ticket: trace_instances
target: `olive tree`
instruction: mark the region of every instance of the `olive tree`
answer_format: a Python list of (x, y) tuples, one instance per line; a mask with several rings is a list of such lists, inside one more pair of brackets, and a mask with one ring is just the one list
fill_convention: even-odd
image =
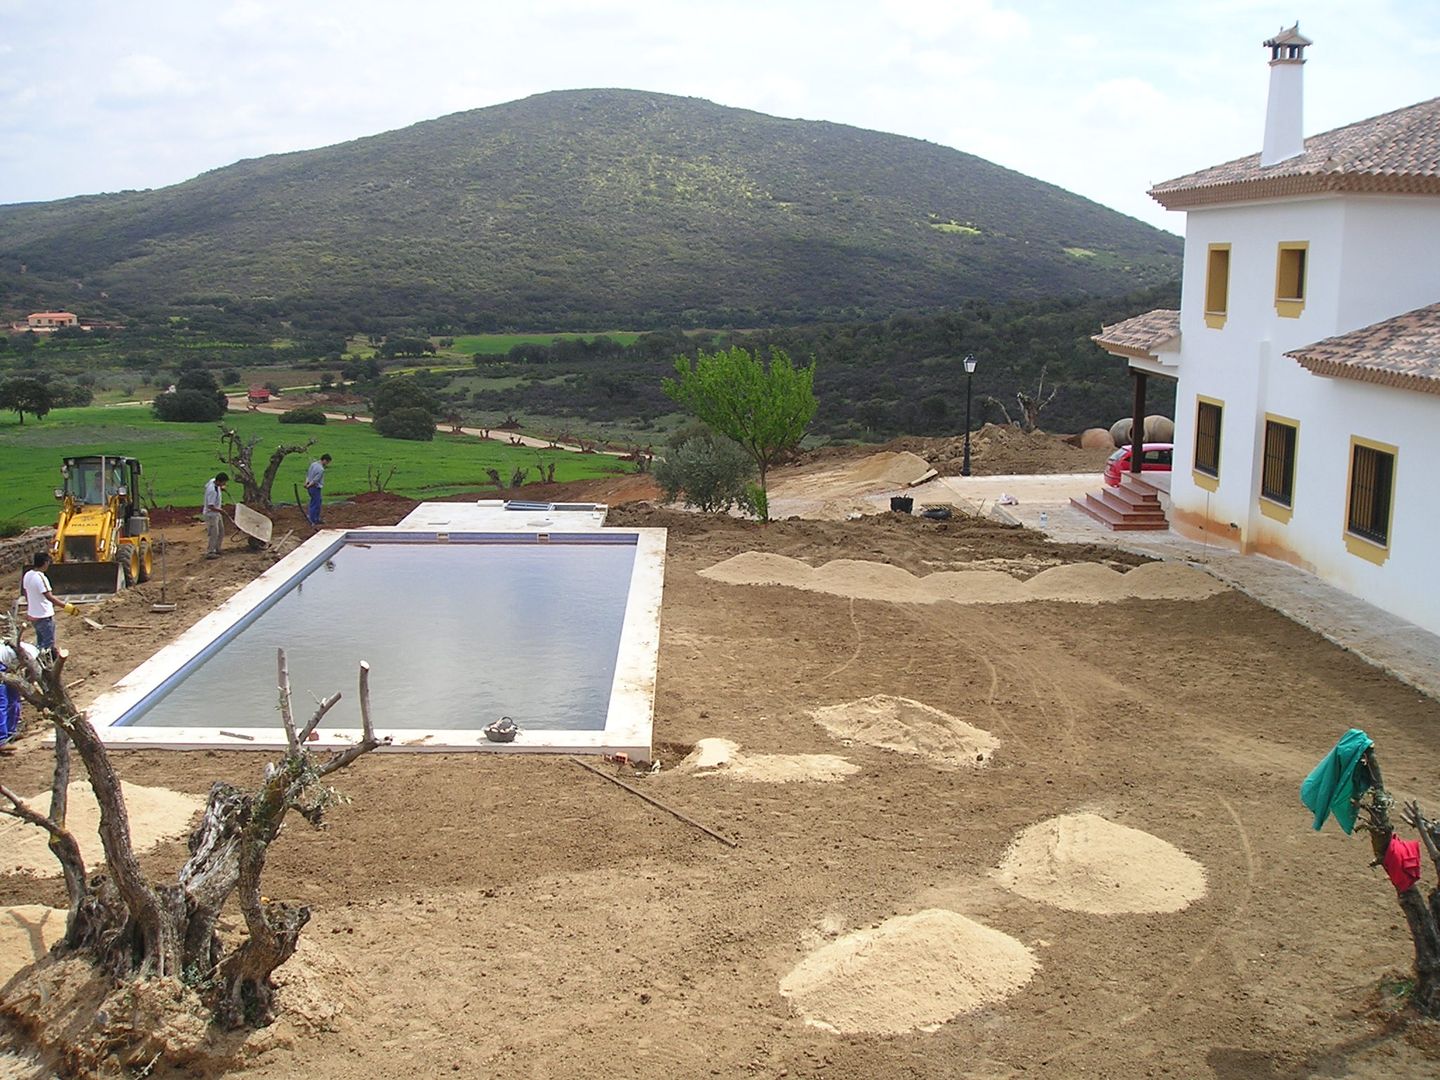
[[(54, 765), (48, 812), (32, 806), (0, 782), (0, 811), (43, 829), (62, 869), (68, 900), (66, 934), (57, 951), (86, 955), (113, 980), (178, 978), (198, 992), (221, 1027), (263, 1026), (275, 1017), (274, 971), (292, 956), (311, 913), (308, 907), (265, 898), (260, 887), (267, 856), (291, 809), (318, 827), (327, 809), (340, 800), (326, 779), (391, 739), (376, 736), (371, 719), (367, 663), (359, 664), (359, 700), (363, 738), (326, 757), (310, 749), (313, 734), (341, 696), (338, 692), (320, 701), (308, 720), (295, 717), (284, 650), (277, 652), (277, 704), (286, 737), (286, 750), (268, 765), (257, 788), (247, 791), (219, 781), (212, 787), (202, 820), (189, 839), (190, 856), (172, 881), (158, 882), (148, 879), (136, 857), (122, 786), (101, 738), (70, 697), (65, 682), (65, 652), (41, 658), (21, 647), (15, 622), (7, 619), (6, 639), (17, 662), (0, 679), (55, 728)], [(72, 748), (78, 755), (97, 799), (105, 870), (91, 873), (67, 820)], [(245, 926), (245, 937), (228, 949), (218, 930), (222, 911), (233, 896)]]
[(815, 363), (798, 369), (783, 350), (772, 347), (765, 359), (745, 349), (737, 347), (713, 353), (700, 352), (693, 361), (683, 355), (675, 360), (676, 378), (663, 380), (664, 393), (716, 432), (736, 442), (754, 462), (759, 474), (759, 488), (754, 502), (762, 520), (768, 520), (767, 475), (769, 468), (798, 445), (819, 406), (813, 390)]
[(1440, 1019), (1440, 820), (1427, 818), (1417, 801), (1404, 802), (1398, 817), (1418, 833), (1418, 852), (1428, 854), (1434, 881), (1425, 889), (1423, 859), (1403, 868), (1392, 864), (1391, 844), (1396, 838), (1392, 814), (1397, 802), (1385, 787), (1374, 746), (1365, 749), (1355, 773), (1351, 791), (1353, 810), (1364, 818), (1356, 824), (1370, 835), (1374, 866), (1384, 866), (1395, 887), (1397, 903), (1403, 913), (1413, 941), (1415, 978), (1409, 1001), (1423, 1016)]
[(748, 509), (754, 509), (747, 495), (747, 484), (754, 475), (755, 467), (748, 454), (732, 440), (719, 435), (700, 425), (691, 425), (672, 438), (662, 460), (654, 466), (654, 475), (667, 500), (672, 502), (683, 495), (685, 504), (707, 512), (725, 512), (737, 504)]
[(287, 456), (303, 453), (317, 441), (313, 437), (303, 444), (278, 444), (271, 454), (262, 472), (257, 476), (253, 460), (253, 454), (260, 441), (260, 435), (245, 437), (232, 428), (220, 424), (220, 443), (219, 460), (226, 464), (242, 485), (244, 501), (251, 506), (266, 509), (273, 508), (272, 488), (280, 467)]

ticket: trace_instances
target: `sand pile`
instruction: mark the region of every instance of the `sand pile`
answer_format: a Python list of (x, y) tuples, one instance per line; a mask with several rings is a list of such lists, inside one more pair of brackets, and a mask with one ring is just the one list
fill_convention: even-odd
[(931, 1030), (962, 1013), (1002, 1001), (1026, 985), (1039, 966), (1031, 952), (1019, 941), (958, 914), (940, 909), (928, 909), (913, 915), (895, 917), (872, 929), (857, 931), (827, 945), (806, 957), (781, 981), (780, 989), (809, 1024), (837, 1034), (867, 1033), (893, 1035), (916, 1030)]
[(1092, 813), (1074, 813), (1039, 822), (1022, 832), (1005, 854), (995, 875), (1000, 884), (1025, 897), (1067, 910), (1097, 914), (1176, 912), (1206, 895), (1206, 874), (1201, 864), (1167, 842), (1145, 832), (1121, 826)]
[(949, 714), (914, 700), (886, 695), (875, 695), (847, 703), (819, 708), (812, 713), (813, 718), (832, 735), (900, 753), (924, 757), (932, 764), (949, 768), (977, 768), (989, 761), (1001, 741), (993, 734), (964, 722)]
[(935, 475), (927, 460), (912, 453), (887, 451), (861, 458), (813, 464), (777, 473), (770, 487), (771, 513), (781, 517), (794, 515), (821, 520), (844, 520), (852, 515), (874, 512), (873, 495), (914, 485)]
[(880, 600), (917, 598), (923, 590), (920, 585), (925, 579), (917, 578), (902, 568), (887, 564), (861, 560), (842, 559), (829, 562), (811, 571), (808, 580), (800, 586), (809, 590), (860, 599), (873, 599)]
[(812, 782), (830, 783), (839, 781), (860, 771), (859, 766), (842, 757), (834, 755), (806, 754), (787, 755), (742, 753), (738, 743), (721, 737), (698, 740), (693, 751), (678, 766), (679, 770), (704, 775), (722, 775), (739, 781), (765, 783)]
[(782, 585), (797, 588), (806, 588), (814, 572), (810, 566), (802, 561), (778, 554), (751, 551), (738, 554), (714, 566), (697, 572), (702, 576), (729, 584)]
[[(192, 818), (204, 808), (203, 798), (162, 788), (145, 787), (121, 782), (136, 854), (151, 850), (164, 840), (186, 836), (190, 832)], [(48, 848), (48, 834), (38, 827), (7, 817), (0, 820), (0, 872), (24, 872), (45, 876), (61, 876), (61, 866)], [(67, 826), (77, 839), (88, 870), (92, 870), (105, 860), (98, 833), (99, 810), (89, 783), (77, 781), (69, 785)], [(31, 807), (44, 813), (49, 811), (49, 790), (24, 799)]]
[(19, 970), (42, 958), (57, 941), (65, 936), (67, 910), (32, 904), (0, 908), (0, 985), (4, 984)]
[(1172, 599), (1176, 598), (1197, 599), (1226, 592), (1227, 586), (1205, 572), (1184, 564), (1159, 561), (1136, 566), (1124, 575), (1129, 594), (1140, 599)]
[(877, 483), (887, 486), (905, 486), (915, 484), (935, 473), (929, 462), (914, 453), (902, 451), (898, 452), (884, 452), (866, 457), (846, 471), (851, 478), (861, 483)]
[(702, 576), (733, 585), (778, 585), (858, 599), (919, 603), (1012, 603), (1035, 600), (1093, 604), (1131, 599), (1199, 600), (1222, 591), (1226, 587), (1202, 571), (1180, 564), (1152, 562), (1122, 573), (1097, 563), (1074, 563), (1051, 567), (1024, 581), (998, 570), (942, 571), (918, 577), (901, 568), (885, 563), (860, 560), (835, 560), (814, 569), (801, 560), (771, 553), (745, 552), (699, 572)]

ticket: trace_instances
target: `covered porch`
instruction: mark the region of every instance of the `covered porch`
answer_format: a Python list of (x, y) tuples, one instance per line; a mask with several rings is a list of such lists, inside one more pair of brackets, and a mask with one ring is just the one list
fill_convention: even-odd
[(1103, 484), (1098, 491), (1070, 500), (1074, 507), (1114, 531), (1168, 531), (1169, 472), (1144, 471), (1146, 442), (1170, 441), (1162, 438), (1147, 438), (1146, 426), (1148, 381), (1151, 376), (1178, 379), (1180, 339), (1180, 312), (1162, 308), (1106, 327), (1091, 339), (1108, 353), (1127, 359), (1133, 387), (1130, 439), (1130, 463), (1117, 488)]

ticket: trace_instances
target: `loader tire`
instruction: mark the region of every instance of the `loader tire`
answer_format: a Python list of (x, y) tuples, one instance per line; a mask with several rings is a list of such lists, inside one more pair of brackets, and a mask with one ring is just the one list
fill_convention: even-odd
[(151, 544), (148, 538), (139, 540), (138, 546), (138, 583), (146, 583), (151, 579), (153, 572), (153, 557)]

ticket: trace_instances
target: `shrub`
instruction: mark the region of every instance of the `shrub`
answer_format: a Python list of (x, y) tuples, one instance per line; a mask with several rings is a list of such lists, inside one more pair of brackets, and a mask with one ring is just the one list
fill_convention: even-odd
[(434, 395), (413, 377), (391, 377), (383, 381), (372, 396), (372, 410), (377, 419), (382, 415), (402, 409), (422, 409), (432, 414), (439, 413), (439, 405)]
[(383, 437), (419, 441), (428, 441), (433, 440), (435, 429), (434, 415), (422, 408), (407, 407), (397, 409), (375, 418), (373, 427)]
[(225, 396), (217, 391), (210, 393), (195, 389), (178, 389), (157, 396), (152, 405), (152, 413), (161, 421), (180, 422), (216, 421), (226, 413), (228, 406)]
[(323, 425), (327, 423), (327, 418), (322, 408), (311, 406), (304, 406), (290, 409), (278, 417), (278, 422), (284, 424), (306, 424)]
[(686, 429), (677, 435), (664, 459), (655, 463), (654, 476), (670, 502), (683, 495), (685, 504), (707, 512), (724, 512), (735, 506), (752, 508), (746, 486), (755, 472), (754, 464), (744, 450), (734, 442), (707, 430)]

